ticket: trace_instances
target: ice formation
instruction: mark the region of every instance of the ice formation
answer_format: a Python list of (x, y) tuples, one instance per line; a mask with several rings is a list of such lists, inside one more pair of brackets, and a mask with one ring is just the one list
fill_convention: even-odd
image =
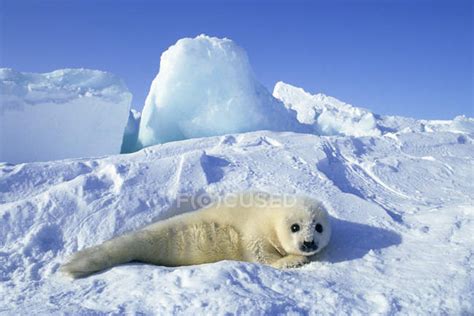
[(439, 131), (443, 131), (463, 133), (467, 133), (474, 134), (474, 118), (467, 117), (464, 115), (460, 115), (451, 120), (420, 120), (421, 123), (426, 131), (432, 131), (430, 132)]
[(64, 69), (42, 74), (32, 73), (21, 73), (8, 68), (0, 69), (0, 161), (14, 163), (51, 160), (76, 157), (98, 156), (119, 153), (132, 97), (122, 81), (112, 74), (96, 70), (80, 69)]
[(277, 100), (256, 80), (245, 51), (230, 40), (201, 35), (194, 38), (181, 39), (162, 54), (159, 73), (153, 81), (143, 110), (138, 139), (142, 146), (150, 145), (183, 139), (267, 129), (272, 130), (284, 130), (301, 131), (305, 128), (299, 124), (293, 112), (288, 110)]
[(367, 136), (376, 136), (382, 133), (377, 127), (377, 121), (372, 113), (364, 109), (352, 106), (332, 97), (321, 94), (312, 95), (300, 88), (279, 81), (274, 87), (273, 96), (282, 101), (288, 109), (296, 110), (299, 122), (312, 125), (315, 129), (315, 133), (323, 135)]
[(463, 132), (473, 134), (474, 132), (474, 118), (470, 117), (466, 117), (465, 115), (459, 115), (461, 116), (457, 116), (453, 119), (450, 131), (455, 132)]
[(130, 153), (138, 150), (137, 145), (138, 134), (141, 117), (141, 113), (131, 108), (129, 115), (127, 124), (124, 132), (121, 150), (121, 153)]

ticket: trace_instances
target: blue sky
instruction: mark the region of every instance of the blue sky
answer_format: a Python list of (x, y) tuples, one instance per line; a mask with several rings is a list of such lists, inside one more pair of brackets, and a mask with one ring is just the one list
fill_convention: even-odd
[(473, 89), (473, 6), (470, 0), (432, 1), (425, 0), (307, 1), (127, 1), (40, 1), (0, 0), (0, 66), (28, 72), (47, 72), (58, 68), (83, 67), (110, 71), (122, 77), (134, 95), (134, 108), (141, 109), (152, 80), (158, 72), (161, 53), (180, 38), (204, 34), (231, 38), (246, 50), (257, 77), (271, 92), (275, 83), (280, 80), (303, 88), (312, 93), (322, 92), (357, 106), (362, 106), (380, 114), (393, 114), (423, 118), (448, 119), (460, 114), (474, 116)]

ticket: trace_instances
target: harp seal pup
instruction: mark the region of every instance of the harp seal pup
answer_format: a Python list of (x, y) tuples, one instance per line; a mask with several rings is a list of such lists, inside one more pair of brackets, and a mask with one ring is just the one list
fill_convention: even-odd
[(331, 233), (328, 212), (321, 202), (308, 197), (294, 196), (280, 196), (258, 193), (244, 193), (221, 199), (201, 209), (156, 222), (138, 231), (130, 233), (76, 253), (69, 262), (61, 267), (62, 272), (74, 278), (80, 278), (120, 264), (135, 261), (171, 267), (209, 263), (225, 260), (233, 260), (262, 263), (277, 268), (285, 268), (296, 267), (309, 262), (309, 257), (320, 251), (328, 244)]

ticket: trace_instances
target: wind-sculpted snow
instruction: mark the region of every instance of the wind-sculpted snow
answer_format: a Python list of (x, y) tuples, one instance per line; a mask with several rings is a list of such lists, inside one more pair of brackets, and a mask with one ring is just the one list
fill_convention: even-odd
[(0, 161), (14, 163), (81, 157), (99, 156), (119, 153), (132, 96), (121, 80), (109, 73), (95, 70), (79, 69), (64, 69), (42, 74), (17, 72), (11, 69), (0, 69)]
[(162, 54), (159, 72), (152, 84), (143, 110), (138, 139), (140, 144), (144, 147), (160, 143), (199, 137), (221, 135), (229, 133), (245, 132), (259, 130), (296, 131), (309, 131), (308, 128), (299, 124), (293, 111), (289, 111), (277, 100), (256, 80), (245, 51), (229, 39), (222, 39), (201, 35), (194, 38), (181, 39)]
[(367, 110), (349, 105), (334, 98), (320, 93), (316, 95), (312, 95), (300, 88), (292, 86), (283, 82), (279, 82), (274, 86), (273, 96), (283, 102), (287, 108), (297, 112), (297, 118), (301, 123), (313, 126), (316, 134), (323, 135), (369, 136), (379, 136), (381, 133), (377, 126), (375, 116)]
[[(92, 159), (83, 159), (16, 165), (0, 164), (0, 311), (9, 314), (94, 313), (197, 314), (276, 314), (280, 313), (317, 314), (472, 314), (474, 310), (473, 249), (474, 214), (472, 180), (474, 148), (472, 135), (467, 132), (428, 132), (394, 133), (376, 137), (323, 137), (306, 134), (258, 132), (188, 140), (149, 147), (132, 154)], [(333, 237), (327, 249), (306, 266), (297, 269), (279, 270), (256, 264), (228, 261), (197, 266), (170, 268), (135, 263), (116, 267), (85, 279), (71, 281), (58, 274), (58, 267), (74, 252), (160, 219), (194, 209), (209, 196), (245, 190), (261, 190), (276, 193), (305, 194), (315, 196), (331, 206)]]
[(303, 124), (309, 125), (313, 127), (313, 133), (320, 135), (367, 136), (379, 136), (383, 134), (390, 133), (435, 132), (449, 132), (474, 134), (474, 118), (467, 117), (463, 115), (458, 116), (451, 120), (419, 120), (407, 117), (391, 116), (383, 116), (372, 113), (368, 110), (350, 105), (339, 100), (333, 97), (327, 96), (321, 93), (312, 95), (302, 89), (283, 82), (277, 82), (274, 88), (273, 96), (282, 101), (287, 108), (296, 111), (298, 121)]

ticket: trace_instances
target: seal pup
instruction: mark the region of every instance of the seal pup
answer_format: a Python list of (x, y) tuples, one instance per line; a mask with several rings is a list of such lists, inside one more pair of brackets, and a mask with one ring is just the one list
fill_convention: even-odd
[(262, 263), (278, 268), (296, 267), (309, 262), (309, 257), (320, 251), (328, 244), (331, 233), (328, 212), (321, 202), (309, 197), (281, 195), (272, 195), (259, 192), (235, 194), (224, 197), (199, 210), (175, 216), (168, 219), (156, 222), (140, 230), (107, 241), (102, 244), (77, 252), (68, 263), (61, 267), (61, 271), (76, 279), (120, 264), (136, 261), (169, 267), (209, 263), (225, 260), (233, 260)]

